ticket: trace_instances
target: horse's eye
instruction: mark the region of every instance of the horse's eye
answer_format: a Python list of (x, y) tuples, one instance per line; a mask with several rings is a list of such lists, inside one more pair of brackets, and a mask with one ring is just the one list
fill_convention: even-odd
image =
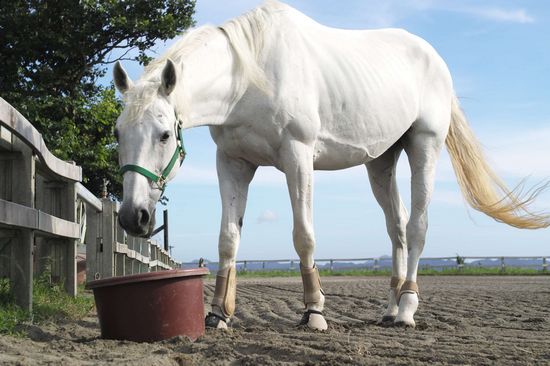
[(161, 136), (161, 140), (162, 142), (166, 142), (169, 138), (170, 137), (170, 133), (168, 131), (164, 132)]

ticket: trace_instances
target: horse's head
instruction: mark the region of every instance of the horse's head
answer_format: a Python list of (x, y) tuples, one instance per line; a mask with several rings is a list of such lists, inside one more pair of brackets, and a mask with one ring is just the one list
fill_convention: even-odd
[(123, 176), (123, 201), (118, 214), (120, 224), (129, 233), (136, 236), (150, 236), (154, 228), (155, 207), (164, 190), (166, 182), (175, 175), (185, 155), (181, 138), (181, 127), (171, 100), (171, 96), (176, 84), (176, 69), (172, 61), (167, 61), (158, 80), (141, 81), (134, 85), (118, 62), (114, 68), (114, 79), (116, 87), (124, 97), (125, 107), (116, 124), (115, 134), (118, 141), (119, 155), (119, 162)]

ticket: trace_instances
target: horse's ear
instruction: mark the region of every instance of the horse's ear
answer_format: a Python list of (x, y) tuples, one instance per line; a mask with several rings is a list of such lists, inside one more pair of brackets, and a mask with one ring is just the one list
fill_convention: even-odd
[(166, 96), (170, 95), (174, 89), (176, 85), (177, 78), (177, 74), (175, 64), (169, 59), (168, 59), (164, 68), (162, 72), (161, 81), (161, 89), (162, 93)]
[(113, 72), (114, 83), (118, 91), (122, 94), (123, 94), (128, 91), (133, 84), (132, 82), (123, 68), (120, 63), (120, 62), (117, 61), (114, 67)]

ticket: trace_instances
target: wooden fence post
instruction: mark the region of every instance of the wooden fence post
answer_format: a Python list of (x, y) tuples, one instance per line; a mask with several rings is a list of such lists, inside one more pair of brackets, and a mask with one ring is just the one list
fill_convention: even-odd
[(87, 227), (85, 240), (86, 246), (86, 275), (87, 281), (91, 281), (97, 279), (101, 270), (99, 269), (98, 260), (100, 256), (101, 243), (100, 242), (101, 236), (100, 232), (101, 224), (100, 226), (101, 215), (95, 208), (88, 206), (86, 211), (87, 219), (86, 217)]
[[(48, 238), (40, 238), (36, 240), (36, 251), (37, 273), (50, 272), (52, 281), (60, 281), (69, 295), (76, 296), (77, 290), (77, 267), (76, 260), (78, 239), (59, 237), (52, 237)], [(52, 215), (73, 223), (77, 221), (77, 195), (75, 182), (69, 181), (53, 180), (39, 175), (36, 179), (36, 208), (47, 214)]]
[[(16, 304), (22, 308), (31, 311), (32, 307), (33, 267), (33, 259), (34, 231), (27, 229), (20, 229), (17, 236), (11, 243), (11, 252), (10, 275), (12, 286), (12, 291), (14, 295)], [(12, 170), (18, 173), (12, 175), (13, 182), (12, 187), (12, 196), (13, 202), (29, 207), (34, 208), (35, 192), (35, 161), (31, 149), (18, 139), (12, 135), (12, 141), (14, 148), (22, 153), (21, 158), (13, 161)]]
[[(65, 269), (66, 267), (65, 280), (65, 289), (70, 296), (77, 296), (77, 250), (78, 240), (72, 239), (64, 239), (64, 243), (67, 247), (67, 251)], [(65, 196), (62, 202), (62, 210), (61, 217), (66, 220), (73, 222), (77, 221), (76, 216), (77, 206), (76, 185), (73, 181), (69, 183), (66, 183), (63, 196)]]
[(116, 203), (104, 198), (102, 201), (103, 206), (102, 213), (102, 228), (101, 237), (102, 241), (101, 245), (102, 247), (101, 254), (102, 262), (100, 278), (111, 278), (114, 274), (114, 269), (115, 265), (114, 260), (114, 251), (116, 244), (116, 217), (115, 215)]

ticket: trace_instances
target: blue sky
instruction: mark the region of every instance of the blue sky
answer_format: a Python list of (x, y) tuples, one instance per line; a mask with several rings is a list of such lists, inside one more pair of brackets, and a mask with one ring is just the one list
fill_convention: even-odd
[[(355, 29), (389, 27), (403, 28), (422, 37), (434, 46), (446, 61), (453, 76), (456, 91), (472, 127), (484, 146), (489, 161), (509, 185), (513, 186), (527, 176), (529, 185), (550, 178), (550, 11), (550, 3), (543, 1), (448, 1), (413, 0), (359, 1), (294, 0), (287, 3), (323, 24), (335, 27)], [(372, 196), (364, 166), (342, 171), (315, 173), (314, 220), (317, 243), (316, 258), (376, 257), (391, 254), (391, 245), (387, 236), (382, 212)], [(518, 230), (496, 222), (468, 207), (461, 196), (445, 150), (438, 166), (435, 191), (430, 209), (428, 234), (423, 256), (482, 255), (548, 255), (550, 251), (550, 229), (534, 231)], [(215, 145), (212, 141), (207, 126), (185, 131), (184, 136), (188, 156), (177, 178), (168, 185), (171, 243), (176, 260), (188, 261), (202, 257), (217, 261), (217, 244), (221, 207), (215, 169)], [(273, 259), (296, 258), (292, 242), (292, 217), (284, 175), (272, 168), (259, 168), (251, 186), (238, 259)], [(226, 2), (211, 0), (197, 0), (195, 19), (198, 25), (219, 24), (258, 5), (258, 0), (241, 0)], [(398, 181), (405, 204), (410, 204), (409, 173), (404, 154), (399, 164)], [(142, 70), (139, 65), (126, 62), (124, 66), (132, 78), (137, 78)], [(535, 208), (550, 210), (550, 193), (544, 193)], [(161, 54), (172, 42), (158, 44), (152, 55)], [(158, 220), (163, 209), (159, 206)]]

